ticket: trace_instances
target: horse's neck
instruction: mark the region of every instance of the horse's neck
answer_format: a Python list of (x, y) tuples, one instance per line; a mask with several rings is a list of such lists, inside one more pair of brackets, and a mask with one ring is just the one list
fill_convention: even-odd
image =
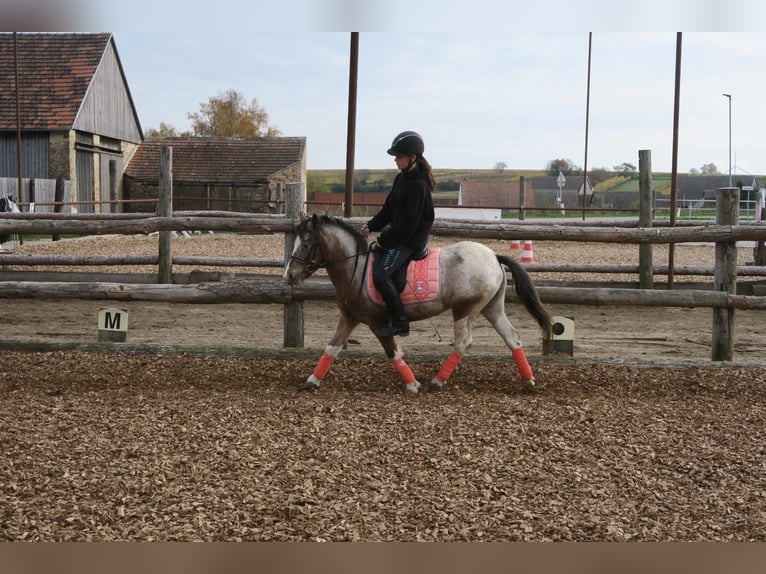
[(366, 254), (358, 252), (355, 238), (339, 229), (335, 229), (326, 239), (324, 256), (328, 264), (327, 273), (337, 290), (344, 289), (356, 284), (356, 282), (361, 280), (361, 272), (365, 265)]

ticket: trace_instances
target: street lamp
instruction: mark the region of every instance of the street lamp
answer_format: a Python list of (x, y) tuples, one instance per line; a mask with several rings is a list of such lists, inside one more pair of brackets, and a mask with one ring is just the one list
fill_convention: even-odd
[(728, 124), (729, 146), (729, 187), (732, 187), (732, 175), (731, 152), (732, 148), (731, 143), (731, 103), (732, 95), (724, 93), (722, 95), (728, 99), (728, 118), (729, 126)]

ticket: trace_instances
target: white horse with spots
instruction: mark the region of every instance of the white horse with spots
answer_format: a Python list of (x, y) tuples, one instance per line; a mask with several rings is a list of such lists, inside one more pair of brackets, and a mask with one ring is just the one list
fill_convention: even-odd
[[(535, 380), (518, 333), (505, 315), (506, 267), (511, 271), (517, 295), (541, 328), (544, 350), (549, 345), (552, 334), (552, 319), (539, 298), (531, 278), (521, 264), (509, 257), (498, 255), (484, 245), (475, 242), (463, 241), (440, 249), (438, 266), (440, 290), (432, 299), (404, 304), (409, 321), (419, 321), (451, 309), (454, 322), (454, 344), (453, 351), (430, 382), (431, 387), (441, 388), (462, 359), (472, 342), (471, 321), (480, 314), (490, 322), (508, 347), (527, 389), (534, 389)], [(360, 233), (341, 219), (315, 215), (299, 224), (293, 252), (285, 266), (283, 277), (289, 285), (297, 285), (318, 269), (325, 268), (336, 290), (340, 318), (336, 329), (315, 369), (303, 385), (304, 390), (318, 387), (353, 330), (362, 322), (374, 330), (386, 325), (388, 318), (384, 305), (374, 301), (365, 285), (368, 269), (371, 265), (367, 243)], [(421, 386), (403, 358), (403, 352), (394, 337), (377, 337), (405, 384), (405, 392), (415, 394)]]

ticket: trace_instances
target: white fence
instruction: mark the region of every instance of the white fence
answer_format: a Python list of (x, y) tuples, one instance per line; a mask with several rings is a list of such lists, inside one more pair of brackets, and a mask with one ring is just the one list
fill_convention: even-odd
[[(715, 221), (717, 208), (715, 199), (690, 199), (678, 198), (676, 204), (676, 220)], [(739, 221), (759, 221), (766, 220), (766, 212), (764, 208), (766, 189), (762, 189), (758, 191), (751, 191), (748, 195), (745, 190), (741, 191), (741, 198), (739, 204)], [(670, 219), (670, 199), (658, 198), (655, 201), (655, 219)]]

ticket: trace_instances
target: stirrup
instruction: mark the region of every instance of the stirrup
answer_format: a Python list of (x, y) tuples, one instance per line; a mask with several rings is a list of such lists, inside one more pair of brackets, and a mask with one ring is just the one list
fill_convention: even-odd
[(409, 336), (409, 322), (398, 322), (400, 323), (389, 322), (387, 326), (373, 331), (374, 334), (379, 337), (393, 337), (397, 335), (404, 337)]

